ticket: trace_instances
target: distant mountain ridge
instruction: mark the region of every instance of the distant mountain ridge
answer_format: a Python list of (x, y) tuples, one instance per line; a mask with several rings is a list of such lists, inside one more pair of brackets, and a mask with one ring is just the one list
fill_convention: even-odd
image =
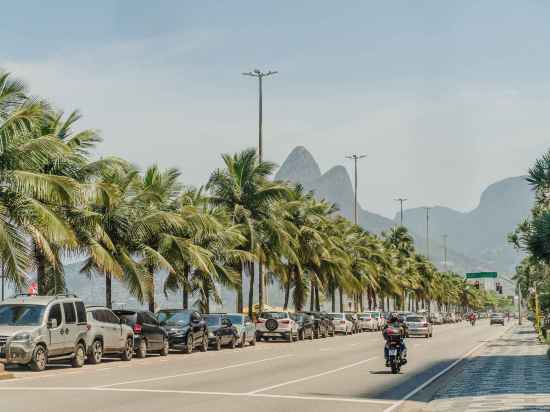
[[(502, 180), (491, 185), (481, 194), (479, 206), (466, 214), (447, 207), (440, 206), (432, 208), (430, 214), (430, 256), (436, 265), (443, 269), (443, 234), (448, 235), (448, 267), (458, 273), (477, 270), (496, 270), (500, 272), (510, 272), (522, 257), (506, 242), (506, 237), (524, 217), (528, 216), (534, 197), (524, 177), (520, 176)], [(347, 170), (342, 166), (334, 166), (323, 174), (320, 167), (308, 150), (298, 145), (289, 155), (276, 174), (275, 179), (289, 181), (302, 184), (306, 190), (312, 190), (317, 197), (335, 203), (339, 208), (341, 214), (351, 220), (353, 216), (353, 185)], [(404, 223), (414, 236), (419, 251), (424, 252), (426, 248), (426, 217), (424, 208), (415, 208), (404, 211)], [(366, 210), (358, 204), (358, 223), (371, 232), (378, 233), (389, 229), (398, 223), (398, 215), (392, 220)]]

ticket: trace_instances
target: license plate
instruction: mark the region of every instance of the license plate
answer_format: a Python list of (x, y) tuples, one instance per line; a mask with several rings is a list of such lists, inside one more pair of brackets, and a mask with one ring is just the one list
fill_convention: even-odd
[(389, 351), (389, 355), (392, 356), (396, 356), (397, 354), (397, 350), (395, 349), (390, 349)]
[(262, 336), (272, 337), (281, 336), (278, 333), (263, 333)]

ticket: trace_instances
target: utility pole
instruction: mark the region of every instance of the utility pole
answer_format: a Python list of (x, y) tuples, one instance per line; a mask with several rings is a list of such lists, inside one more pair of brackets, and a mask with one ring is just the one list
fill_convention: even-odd
[[(258, 157), (260, 164), (263, 160), (263, 78), (277, 74), (277, 71), (272, 71), (262, 72), (258, 69), (252, 70), (254, 71), (242, 73), (245, 76), (253, 77), (258, 79)], [(267, 291), (268, 286), (267, 283), (267, 276), (264, 277), (262, 261), (260, 259), (258, 267), (259, 295), (259, 308), (262, 312), (264, 301), (264, 290), (266, 291), (265, 295), (266, 303), (268, 294)], [(250, 288), (254, 288), (253, 283)]]
[(397, 201), (400, 203), (400, 225), (403, 226), (403, 203), (409, 199), (403, 198), (398, 198), (394, 200)]
[(357, 202), (358, 180), (358, 160), (362, 159), (366, 157), (366, 155), (364, 155), (352, 154), (354, 155), (346, 156), (347, 159), (350, 159), (354, 161), (354, 210), (353, 208), (354, 214), (354, 222), (357, 226), (358, 221), (357, 220)]
[(426, 211), (426, 255), (428, 260), (430, 258), (430, 254), (429, 235), (429, 212), (431, 208), (429, 207), (425, 207)]
[(264, 161), (263, 160), (263, 138), (262, 134), (263, 130), (263, 91), (262, 82), (264, 77), (268, 77), (276, 74), (279, 72), (275, 71), (262, 72), (258, 69), (256, 69), (251, 72), (242, 73), (243, 75), (258, 78), (259, 97), (258, 124), (259, 143), (258, 141), (258, 157), (260, 162)]
[(443, 235), (444, 249), (444, 263), (445, 271), (449, 270), (448, 269), (447, 264), (447, 241), (448, 235), (446, 234)]

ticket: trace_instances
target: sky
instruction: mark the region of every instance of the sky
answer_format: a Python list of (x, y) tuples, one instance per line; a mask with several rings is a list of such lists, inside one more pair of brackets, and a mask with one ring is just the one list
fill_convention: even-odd
[(399, 209), (395, 197), (408, 197), (407, 207), (444, 205), (466, 212), (477, 205), (481, 192), (490, 184), (507, 177), (525, 174), (528, 167), (550, 147), (550, 52), (550, 2), (494, 0), (449, 2), (434, 1), (271, 1), (133, 1), (98, 0), (91, 2), (28, 0), (22, 4), (8, 1), (2, 8), (0, 67), (26, 82), (32, 93), (46, 98), (65, 113), (77, 109), (84, 114), (79, 127), (99, 129), (104, 140), (97, 155), (118, 155), (144, 168), (152, 164), (180, 168), (185, 184), (204, 185), (211, 171), (222, 166), (220, 153), (231, 153), (257, 145), (257, 83), (240, 73), (257, 68), (280, 72), (264, 81), (264, 158), (280, 165), (297, 144), (307, 147), (324, 171), (340, 163), (353, 170), (345, 156), (353, 153), (366, 154), (359, 167), (359, 202), (369, 210), (392, 218)]

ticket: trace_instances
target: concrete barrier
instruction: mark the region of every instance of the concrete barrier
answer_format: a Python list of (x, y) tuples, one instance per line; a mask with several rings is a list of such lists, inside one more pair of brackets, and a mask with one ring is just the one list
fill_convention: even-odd
[(5, 364), (0, 362), (0, 380), (10, 379), (14, 378), (13, 374), (5, 371)]

